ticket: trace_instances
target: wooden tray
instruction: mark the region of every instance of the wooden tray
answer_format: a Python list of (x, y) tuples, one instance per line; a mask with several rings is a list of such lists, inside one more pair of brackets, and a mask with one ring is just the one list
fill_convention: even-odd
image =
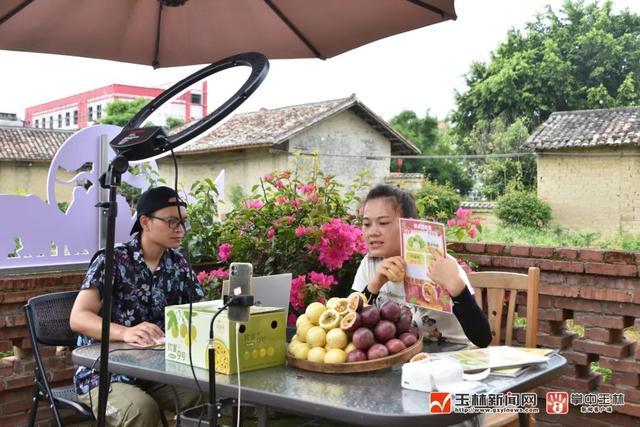
[(415, 344), (398, 353), (383, 358), (358, 362), (342, 363), (335, 364), (312, 362), (307, 360), (297, 359), (287, 354), (287, 364), (293, 367), (305, 370), (324, 373), (354, 373), (375, 371), (388, 368), (398, 363), (403, 363), (409, 361), (413, 356), (422, 351), (423, 345), (423, 338), (421, 334)]

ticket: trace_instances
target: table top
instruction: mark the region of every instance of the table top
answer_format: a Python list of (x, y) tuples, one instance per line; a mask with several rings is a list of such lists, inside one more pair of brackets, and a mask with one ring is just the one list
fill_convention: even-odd
[[(353, 374), (328, 374), (305, 371), (286, 366), (275, 367), (242, 373), (240, 377), (242, 400), (257, 404), (262, 404), (289, 412), (332, 419), (347, 423), (374, 426), (449, 425), (472, 417), (466, 414), (428, 415), (428, 393), (401, 388), (401, 364), (392, 368), (374, 372)], [(125, 343), (111, 343), (109, 366), (110, 372), (133, 376), (142, 379), (196, 389), (190, 366), (165, 359), (164, 350), (135, 349)], [(482, 381), (486, 388), (476, 391), (485, 393), (526, 392), (558, 376), (567, 359), (555, 353), (547, 362), (531, 367), (515, 378), (490, 376)], [(73, 362), (80, 365), (92, 366), (101, 353), (99, 344), (78, 348), (73, 351)], [(237, 395), (237, 375), (216, 374), (216, 391), (220, 397), (232, 397)], [(460, 345), (427, 343), (423, 350), (429, 352), (439, 352), (457, 350)], [(208, 370), (193, 368), (203, 392), (208, 390)]]

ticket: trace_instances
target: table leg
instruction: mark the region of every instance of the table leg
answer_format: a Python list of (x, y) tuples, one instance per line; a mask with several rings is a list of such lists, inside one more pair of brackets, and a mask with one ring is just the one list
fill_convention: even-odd
[(255, 405), (257, 418), (258, 418), (257, 427), (267, 427), (268, 419), (268, 413), (267, 406), (265, 405), (257, 404)]

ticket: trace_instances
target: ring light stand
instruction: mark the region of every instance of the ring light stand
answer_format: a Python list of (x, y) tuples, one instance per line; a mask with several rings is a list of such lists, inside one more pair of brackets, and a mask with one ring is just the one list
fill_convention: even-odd
[[(206, 131), (226, 117), (239, 106), (256, 90), (266, 77), (269, 67), (268, 59), (260, 53), (244, 53), (227, 58), (212, 64), (194, 73), (166, 90), (148, 104), (130, 120), (120, 133), (109, 143), (117, 154), (109, 165), (107, 172), (100, 177), (100, 183), (102, 187), (110, 190), (108, 202), (99, 203), (98, 207), (107, 208), (108, 214), (105, 259), (104, 287), (102, 295), (102, 318), (98, 417), (98, 427), (105, 427), (105, 416), (110, 380), (108, 361), (112, 300), (113, 272), (113, 258), (117, 209), (116, 197), (122, 174), (128, 170), (129, 161), (142, 161), (168, 152), (190, 141), (196, 136)], [(168, 136), (161, 127), (141, 127), (144, 121), (161, 106), (192, 85), (206, 77), (224, 70), (239, 66), (251, 66), (251, 74), (238, 91), (212, 112), (192, 125), (174, 135)]]

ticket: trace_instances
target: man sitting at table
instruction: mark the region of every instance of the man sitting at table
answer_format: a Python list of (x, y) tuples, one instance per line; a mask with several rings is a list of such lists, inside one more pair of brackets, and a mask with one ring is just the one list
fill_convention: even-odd
[[(137, 204), (137, 219), (131, 231), (133, 239), (114, 248), (112, 322), (110, 328), (110, 341), (121, 341), (139, 346), (149, 346), (164, 339), (164, 306), (187, 303), (191, 297), (193, 301), (201, 299), (204, 293), (195, 280), (186, 260), (178, 250), (187, 228), (183, 219), (186, 215), (185, 203), (181, 201), (174, 190), (168, 187), (156, 187), (148, 190), (142, 194)], [(105, 420), (108, 426), (157, 426), (160, 419), (160, 409), (175, 410), (173, 389), (168, 385), (139, 380), (128, 376), (112, 374)], [(105, 264), (105, 253), (100, 253), (91, 264), (84, 280), (70, 316), (70, 327), (79, 334), (79, 345), (88, 345), (100, 340), (102, 327), (101, 311)], [(99, 373), (86, 367), (78, 367), (74, 376), (74, 382), (80, 401), (91, 406), (97, 418)], [(200, 395), (192, 390), (175, 387), (181, 409), (197, 405)]]

